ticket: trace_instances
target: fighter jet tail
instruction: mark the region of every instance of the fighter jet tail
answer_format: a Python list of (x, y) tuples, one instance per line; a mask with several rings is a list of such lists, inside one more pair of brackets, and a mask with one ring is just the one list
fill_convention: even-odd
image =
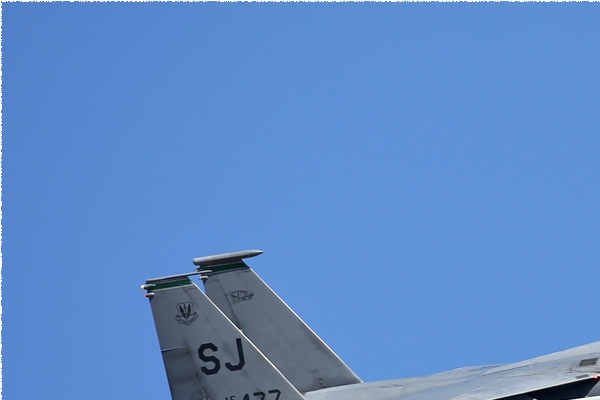
[(205, 285), (206, 294), (244, 333), (301, 393), (326, 388), (362, 382), (356, 375), (287, 305), (259, 276), (240, 259), (217, 266), (209, 265), (205, 267), (198, 263), (200, 270), (210, 269)]
[(187, 274), (149, 280), (142, 287), (147, 293), (150, 302), (173, 400), (198, 400), (202, 399), (223, 400), (303, 400), (303, 397), (281, 373), (211, 301), (196, 285), (191, 282)]

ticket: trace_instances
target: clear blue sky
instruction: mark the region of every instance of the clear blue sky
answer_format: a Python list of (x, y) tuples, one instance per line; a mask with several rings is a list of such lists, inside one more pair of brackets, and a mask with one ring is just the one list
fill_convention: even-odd
[(600, 339), (598, 317), (600, 241), (600, 4), (327, 4), (2, 3), (3, 220), (3, 394), (5, 399), (170, 399), (148, 302), (139, 288), (146, 278), (191, 271), (193, 257), (253, 248), (266, 252), (248, 262), (365, 381), (421, 375), (463, 366), (516, 361)]

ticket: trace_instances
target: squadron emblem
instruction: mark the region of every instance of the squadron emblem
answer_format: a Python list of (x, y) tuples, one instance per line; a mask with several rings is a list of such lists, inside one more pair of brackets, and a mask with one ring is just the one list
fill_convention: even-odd
[(198, 314), (193, 310), (193, 304), (190, 302), (185, 302), (177, 304), (177, 309), (178, 313), (176, 316), (176, 321), (187, 326), (188, 326), (192, 323), (198, 318)]
[(250, 292), (246, 290), (238, 290), (230, 292), (227, 293), (230, 297), (232, 301), (232, 304), (236, 304), (240, 302), (250, 300), (253, 298), (254, 294), (253, 292)]

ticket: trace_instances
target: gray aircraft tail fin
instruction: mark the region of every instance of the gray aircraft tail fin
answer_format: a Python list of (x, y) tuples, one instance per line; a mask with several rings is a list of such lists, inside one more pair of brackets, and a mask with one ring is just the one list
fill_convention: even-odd
[(205, 282), (205, 291), (210, 298), (244, 333), (301, 393), (326, 388), (362, 382), (347, 365), (317, 336), (259, 276), (240, 259), (217, 266), (207, 266), (212, 272), (205, 274), (209, 277)]
[(149, 280), (141, 287), (146, 290), (151, 306), (171, 393), (173, 400), (303, 400), (303, 397), (282, 374), (210, 300), (185, 274), (175, 276)]

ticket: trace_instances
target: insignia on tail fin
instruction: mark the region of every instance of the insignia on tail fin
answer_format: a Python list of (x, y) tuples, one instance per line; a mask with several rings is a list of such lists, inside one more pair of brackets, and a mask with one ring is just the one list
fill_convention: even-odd
[(178, 313), (176, 317), (177, 322), (185, 325), (189, 325), (195, 321), (198, 317), (197, 313), (193, 311), (193, 306), (191, 302), (185, 302), (177, 305)]

